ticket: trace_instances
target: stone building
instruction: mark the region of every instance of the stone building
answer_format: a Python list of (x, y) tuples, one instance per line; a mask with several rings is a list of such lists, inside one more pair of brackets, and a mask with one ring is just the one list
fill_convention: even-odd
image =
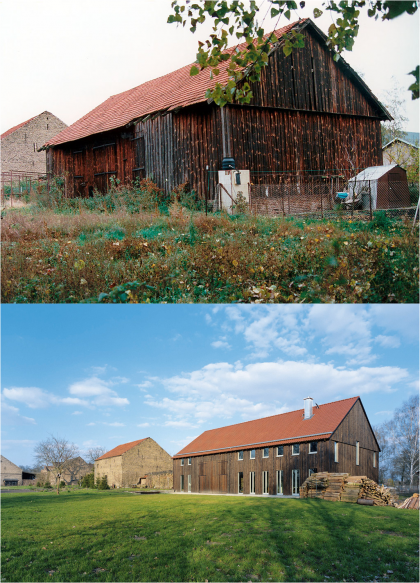
[(27, 172), (46, 173), (46, 155), (45, 151), (38, 151), (47, 140), (51, 139), (57, 134), (67, 127), (67, 125), (48, 111), (44, 112), (8, 130), (1, 135), (1, 172), (8, 172), (12, 171)]
[(22, 469), (20, 468), (2, 455), (1, 456), (1, 486), (12, 486), (22, 485)]
[(95, 460), (95, 481), (105, 475), (107, 476), (108, 485), (112, 487), (132, 487), (136, 485), (158, 488), (173, 489), (173, 466), (172, 457), (150, 437), (120, 445), (111, 450)]
[[(76, 484), (82, 478), (93, 470), (93, 464), (89, 464), (82, 458), (79, 456), (68, 461), (66, 468), (60, 475), (60, 481), (64, 481), (67, 484)], [(57, 472), (53, 466), (45, 466), (38, 475), (37, 478), (40, 482), (50, 482), (50, 484), (54, 486), (56, 484)]]

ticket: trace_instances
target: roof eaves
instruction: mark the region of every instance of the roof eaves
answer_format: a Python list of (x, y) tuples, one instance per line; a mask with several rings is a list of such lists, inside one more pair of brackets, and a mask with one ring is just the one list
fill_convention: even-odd
[(414, 148), (419, 149), (419, 146), (418, 146), (403, 139), (398, 137), (396, 137), (390, 141), (385, 145), (381, 148), (384, 150), (387, 147), (393, 143), (397, 141), (401, 142), (409, 146)]

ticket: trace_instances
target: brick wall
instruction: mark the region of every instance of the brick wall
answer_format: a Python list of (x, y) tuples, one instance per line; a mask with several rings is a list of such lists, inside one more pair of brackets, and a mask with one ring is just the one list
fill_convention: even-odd
[(102, 460), (95, 461), (94, 466), (94, 470), (95, 484), (98, 477), (100, 480), (105, 474), (107, 477), (107, 482), (110, 487), (114, 486), (118, 487), (122, 487), (122, 456), (116, 456), (111, 458), (107, 458)]
[(148, 438), (124, 454), (123, 453), (122, 478), (122, 483), (128, 487), (138, 483), (140, 478), (152, 473), (161, 472), (173, 473), (173, 464), (171, 456), (151, 438)]
[(4, 486), (4, 480), (18, 480), (18, 485), (22, 485), (22, 470), (16, 465), (3, 456), (1, 456), (1, 482)]
[(49, 112), (45, 111), (12, 133), (1, 139), (1, 171), (20, 171), (46, 173), (46, 151), (38, 152), (36, 151), (47, 141), (67, 127), (65, 123)]

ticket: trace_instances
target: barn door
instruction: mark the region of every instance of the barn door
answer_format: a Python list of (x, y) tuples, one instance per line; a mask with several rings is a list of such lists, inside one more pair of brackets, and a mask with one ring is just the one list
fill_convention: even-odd
[(134, 149), (134, 161), (133, 176), (133, 180), (143, 180), (146, 176), (145, 151), (145, 140), (144, 136), (137, 136), (133, 139)]
[(103, 193), (107, 192), (111, 176), (117, 177), (117, 166), (116, 143), (110, 143), (106, 144), (100, 145), (92, 148), (94, 160), (94, 184), (98, 191)]

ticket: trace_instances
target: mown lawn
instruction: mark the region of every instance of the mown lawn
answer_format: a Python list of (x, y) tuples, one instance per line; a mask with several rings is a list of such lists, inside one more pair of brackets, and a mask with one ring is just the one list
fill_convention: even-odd
[(418, 581), (418, 514), (414, 511), (312, 500), (272, 499), (241, 497), (170, 495), (147, 496), (116, 492), (75, 491), (62, 493), (4, 494), (2, 500), (2, 581), (304, 581), (371, 581), (375, 578), (382, 581)]
[(242, 302), (306, 303), (327, 302), (356, 303), (418, 302), (418, 233), (411, 231), (411, 225), (378, 214), (372, 223), (350, 220), (319, 220), (246, 216), (208, 215), (175, 207), (168, 216), (118, 211), (112, 213), (84, 211), (59, 212), (48, 210), (19, 209), (6, 211), (2, 223), (2, 302), (7, 303), (41, 303), (116, 302), (219, 303)]

